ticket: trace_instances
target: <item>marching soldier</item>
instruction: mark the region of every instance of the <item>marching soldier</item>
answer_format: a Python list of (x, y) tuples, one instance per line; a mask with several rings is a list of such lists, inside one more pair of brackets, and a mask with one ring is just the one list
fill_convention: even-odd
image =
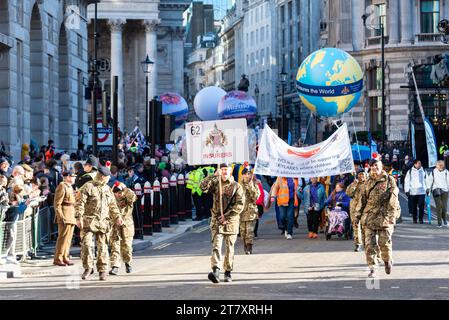
[(398, 197), (399, 191), (395, 181), (394, 177), (390, 176), (383, 170), (383, 166), (381, 160), (371, 160), (371, 168), (372, 174), (365, 184), (361, 196), (361, 200), (356, 208), (356, 215), (355, 219), (357, 223), (361, 217), (361, 223), (365, 228), (365, 250), (367, 263), (370, 269), (368, 277), (372, 278), (376, 276), (377, 259), (377, 251), (380, 250), (381, 257), (384, 262), (386, 274), (390, 274), (392, 269), (392, 236), (396, 220), (400, 215), (400, 206)]
[(240, 216), (240, 235), (244, 243), (244, 250), (246, 254), (252, 254), (252, 249), (254, 237), (254, 230), (256, 222), (258, 218), (258, 211), (257, 207), (256, 202), (260, 195), (260, 191), (258, 187), (254, 182), (254, 177), (247, 167), (242, 170), (242, 185), (245, 195), (244, 208)]
[(54, 258), (54, 265), (63, 266), (69, 265), (69, 266), (73, 265), (69, 258), (71, 243), (76, 222), (74, 206), (75, 206), (75, 196), (73, 186), (76, 175), (73, 171), (70, 170), (62, 173), (63, 177), (63, 182), (58, 185), (55, 192), (54, 200), (55, 216), (58, 227), (58, 238), (57, 240)]
[(125, 186), (124, 184), (117, 181), (112, 190), (116, 199), (117, 204), (122, 214), (123, 225), (119, 225), (115, 224), (112, 228), (111, 241), (110, 239), (111, 253), (111, 266), (112, 268), (109, 274), (117, 276), (120, 265), (120, 259), (122, 258), (125, 264), (126, 270), (127, 273), (131, 273), (132, 269), (131, 265), (132, 259), (132, 245), (134, 234), (133, 209), (134, 202), (136, 201), (137, 197), (133, 191)]
[(94, 273), (93, 266), (93, 261), (94, 257), (92, 247), (92, 240), (95, 235), (98, 253), (97, 258), (97, 268), (100, 280), (106, 280), (106, 275), (109, 257), (108, 248), (107, 237), (110, 230), (111, 220), (119, 226), (123, 224), (121, 214), (111, 189), (107, 184), (111, 174), (109, 168), (102, 166), (98, 168), (98, 172), (94, 180), (86, 183), (79, 191), (79, 198), (76, 204), (76, 222), (81, 231), (81, 256), (83, 267), (85, 270), (82, 276), (83, 280), (87, 279), (90, 275)]
[(364, 231), (360, 224), (360, 221), (356, 221), (355, 217), (356, 215), (356, 208), (358, 204), (361, 200), (361, 196), (364, 185), (367, 178), (367, 174), (362, 170), (357, 172), (357, 178), (347, 187), (346, 194), (351, 198), (350, 205), (350, 215), (352, 223), (353, 229), (354, 251), (360, 252), (364, 243)]
[[(213, 195), (213, 206), (211, 210), (211, 220), (210, 224), (213, 246), (211, 260), (211, 266), (213, 271), (208, 274), (208, 278), (214, 283), (219, 283), (220, 267), (222, 256), (221, 250), (223, 240), (225, 241), (226, 251), (223, 263), (225, 271), (224, 282), (231, 282), (231, 271), (233, 270), (234, 248), (239, 230), (239, 225), (240, 215), (244, 207), (245, 196), (242, 186), (235, 182), (232, 176), (232, 172), (231, 167), (222, 164), (213, 176), (208, 176), (202, 181), (200, 186), (202, 191)], [(221, 216), (220, 201), (222, 202), (223, 216)], [(219, 179), (221, 178), (221, 193), (220, 195)]]

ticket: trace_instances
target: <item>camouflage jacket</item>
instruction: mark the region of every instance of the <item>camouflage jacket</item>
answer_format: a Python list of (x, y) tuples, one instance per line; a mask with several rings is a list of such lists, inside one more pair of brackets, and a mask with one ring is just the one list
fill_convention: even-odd
[(121, 216), (123, 220), (123, 224), (128, 227), (130, 227), (134, 226), (133, 215), (134, 202), (137, 200), (137, 196), (135, 194), (131, 189), (127, 188), (123, 190), (123, 196), (121, 199), (117, 199), (117, 205), (121, 213)]
[(9, 208), (9, 196), (6, 189), (2, 187), (0, 187), (0, 223), (5, 218), (5, 214), (6, 212)]
[(241, 184), (245, 194), (245, 199), (244, 208), (240, 216), (240, 221), (250, 221), (258, 219), (258, 212), (256, 202), (260, 195), (260, 191), (257, 185), (252, 182), (250, 183), (246, 183), (242, 182)]
[(75, 207), (75, 216), (77, 220), (81, 220), (83, 223), (83, 228), (87, 231), (106, 233), (110, 231), (111, 219), (115, 222), (117, 218), (121, 217), (121, 213), (118, 207), (114, 196), (110, 187), (106, 184), (101, 184), (97, 181), (90, 181), (80, 188), (77, 201)]
[(234, 181), (232, 177), (226, 182), (222, 182), (222, 200), (223, 212), (226, 219), (227, 223), (224, 225), (219, 222), (220, 212), (220, 205), (219, 182), (218, 177), (214, 176), (208, 176), (201, 182), (200, 187), (203, 193), (209, 193), (213, 195), (213, 206), (211, 210), (211, 222), (210, 224), (212, 232), (212, 238), (214, 238), (214, 233), (229, 234), (238, 234), (239, 230), (240, 215), (244, 208), (245, 196), (244, 191), (241, 185)]
[(351, 198), (350, 205), (350, 210), (351, 216), (354, 216), (356, 209), (357, 206), (361, 200), (362, 191), (365, 184), (365, 182), (360, 182), (356, 179), (348, 186), (346, 190), (346, 194)]
[(360, 202), (357, 204), (356, 211), (356, 217), (361, 220), (361, 224), (373, 230), (385, 229), (395, 224), (396, 220), (400, 215), (400, 207), (398, 195), (399, 194), (399, 190), (396, 184), (394, 177), (390, 176), (384, 171), (381, 176), (378, 178), (372, 176), (367, 180), (362, 189)]

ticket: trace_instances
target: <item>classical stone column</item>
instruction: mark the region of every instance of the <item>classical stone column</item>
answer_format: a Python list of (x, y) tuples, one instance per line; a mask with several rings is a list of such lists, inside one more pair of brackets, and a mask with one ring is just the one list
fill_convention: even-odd
[(152, 20), (144, 20), (143, 23), (145, 28), (146, 36), (145, 35), (146, 41), (146, 48), (145, 52), (154, 63), (151, 73), (150, 72), (149, 76), (148, 97), (150, 101), (152, 98), (158, 94), (157, 89), (157, 74), (158, 70), (157, 55), (157, 27), (160, 22), (159, 18)]
[(412, 0), (402, 0), (400, 1), (401, 17), (401, 44), (411, 44), (411, 43), (413, 39), (413, 27), (412, 4)]
[(352, 38), (353, 50), (358, 51), (362, 49), (364, 40), (365, 28), (363, 24), (362, 16), (365, 12), (364, 2), (359, 0), (351, 0), (351, 4), (352, 12), (351, 11), (352, 19)]
[(184, 90), (183, 81), (183, 59), (184, 53), (183, 38), (183, 34), (184, 30), (180, 27), (175, 28), (172, 33), (173, 41), (173, 52), (172, 56), (173, 76), (173, 82), (174, 80), (173, 87), (175, 92), (183, 96), (183, 88)]
[(124, 109), (123, 81), (124, 74), (123, 71), (123, 50), (122, 33), (123, 27), (126, 23), (126, 20), (122, 19), (116, 19), (112, 20), (108, 20), (108, 24), (110, 28), (111, 32), (111, 92), (110, 96), (113, 97), (113, 89), (112, 85), (114, 76), (118, 76), (118, 123), (119, 129), (123, 131), (125, 126)]
[(399, 0), (390, 0), (388, 6), (389, 4), (389, 20), (388, 18), (389, 28), (388, 33), (389, 39), (388, 44), (397, 44), (399, 41), (399, 23), (400, 19), (399, 8)]

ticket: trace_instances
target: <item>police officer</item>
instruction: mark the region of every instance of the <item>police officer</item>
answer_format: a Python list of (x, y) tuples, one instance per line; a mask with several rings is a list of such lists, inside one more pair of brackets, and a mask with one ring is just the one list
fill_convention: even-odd
[(354, 251), (359, 252), (362, 248), (363, 243), (364, 245), (363, 229), (361, 228), (360, 221), (356, 221), (355, 217), (356, 213), (356, 208), (361, 199), (362, 189), (363, 191), (364, 184), (367, 178), (367, 175), (364, 170), (359, 170), (357, 174), (357, 178), (347, 187), (346, 194), (351, 198), (350, 205), (350, 215), (352, 223), (353, 229)]
[(377, 251), (380, 250), (381, 257), (384, 262), (386, 274), (390, 274), (392, 269), (392, 236), (396, 220), (400, 215), (400, 206), (398, 197), (399, 191), (394, 177), (390, 176), (383, 170), (383, 166), (381, 160), (371, 160), (370, 164), (371, 168), (371, 174), (363, 188), (360, 201), (356, 208), (356, 223), (362, 217), (361, 223), (365, 226), (365, 250), (367, 263), (370, 269), (369, 277), (376, 277), (377, 257)]
[(54, 200), (55, 216), (58, 227), (58, 236), (56, 244), (54, 259), (54, 265), (62, 266), (73, 265), (69, 258), (71, 242), (73, 235), (74, 227), (76, 223), (74, 206), (75, 204), (75, 198), (73, 186), (76, 175), (72, 170), (62, 172), (63, 182), (58, 185), (55, 192)]
[(131, 273), (132, 269), (131, 265), (132, 259), (132, 245), (134, 234), (133, 209), (134, 202), (136, 201), (137, 197), (133, 191), (125, 186), (123, 183), (116, 181), (116, 182), (112, 190), (116, 199), (119, 208), (121, 212), (121, 218), (123, 221), (123, 225), (113, 224), (110, 243), (111, 249), (111, 266), (112, 268), (109, 274), (117, 276), (120, 265), (120, 259), (122, 258), (125, 264), (126, 270), (127, 273)]
[(81, 258), (83, 266), (85, 270), (82, 276), (83, 280), (87, 279), (94, 272), (93, 267), (93, 261), (94, 257), (92, 247), (92, 242), (93, 236), (95, 236), (98, 253), (97, 258), (97, 268), (100, 280), (106, 280), (106, 272), (109, 258), (107, 237), (109, 233), (111, 222), (123, 225), (121, 214), (111, 189), (107, 184), (111, 174), (108, 167), (100, 166), (94, 180), (86, 183), (79, 191), (79, 198), (76, 203), (75, 209), (77, 222), (76, 222), (81, 231)]
[(245, 167), (242, 171), (242, 180), (241, 184), (243, 188), (245, 195), (245, 200), (244, 207), (243, 211), (240, 216), (240, 235), (244, 243), (244, 250), (246, 254), (252, 254), (252, 249), (254, 237), (254, 230), (256, 222), (258, 218), (258, 210), (256, 202), (260, 195), (260, 191), (258, 187), (254, 182), (254, 178), (250, 170)]
[[(219, 283), (220, 270), (220, 266), (222, 259), (221, 249), (223, 240), (225, 241), (226, 250), (223, 265), (225, 271), (224, 282), (231, 282), (231, 271), (233, 270), (234, 252), (234, 248), (239, 228), (240, 215), (244, 208), (245, 195), (242, 187), (233, 179), (231, 167), (223, 163), (213, 176), (208, 176), (202, 181), (200, 186), (202, 191), (213, 195), (213, 205), (211, 211), (211, 220), (210, 224), (213, 246), (211, 260), (211, 266), (213, 271), (208, 274), (208, 279), (214, 283)], [(220, 200), (222, 205), (223, 215), (221, 213)], [(220, 184), (219, 179), (221, 179), (221, 194), (220, 191)]]

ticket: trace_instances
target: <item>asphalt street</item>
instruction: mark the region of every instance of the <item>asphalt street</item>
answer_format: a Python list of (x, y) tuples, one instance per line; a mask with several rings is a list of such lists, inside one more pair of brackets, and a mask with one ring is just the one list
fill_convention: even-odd
[(300, 228), (294, 230), (294, 240), (286, 240), (277, 228), (273, 210), (263, 216), (253, 255), (243, 255), (242, 242), (238, 238), (232, 283), (213, 284), (206, 278), (210, 268), (210, 233), (207, 225), (169, 241), (135, 254), (134, 273), (127, 275), (121, 267), (119, 276), (109, 276), (108, 281), (99, 281), (97, 272), (87, 281), (79, 280), (82, 270), (79, 258), (75, 258), (76, 265), (72, 267), (38, 266), (22, 267), (22, 278), (8, 279), (0, 283), (0, 299), (22, 300), (27, 299), (116, 299), (147, 300), (188, 299), (211, 300), (225, 299), (238, 300), (304, 299), (447, 299), (449, 295), (449, 228), (437, 229), (435, 221), (430, 225), (413, 225), (408, 214), (406, 200), (401, 197), (403, 223), (397, 225), (393, 238), (394, 254), (394, 263), (392, 275), (386, 275), (382, 266), (379, 270), (379, 280), (372, 281), (367, 278), (368, 271), (363, 252), (353, 252), (353, 241), (336, 238), (326, 241), (322, 233), (317, 240), (306, 239), (305, 215), (300, 214)]

